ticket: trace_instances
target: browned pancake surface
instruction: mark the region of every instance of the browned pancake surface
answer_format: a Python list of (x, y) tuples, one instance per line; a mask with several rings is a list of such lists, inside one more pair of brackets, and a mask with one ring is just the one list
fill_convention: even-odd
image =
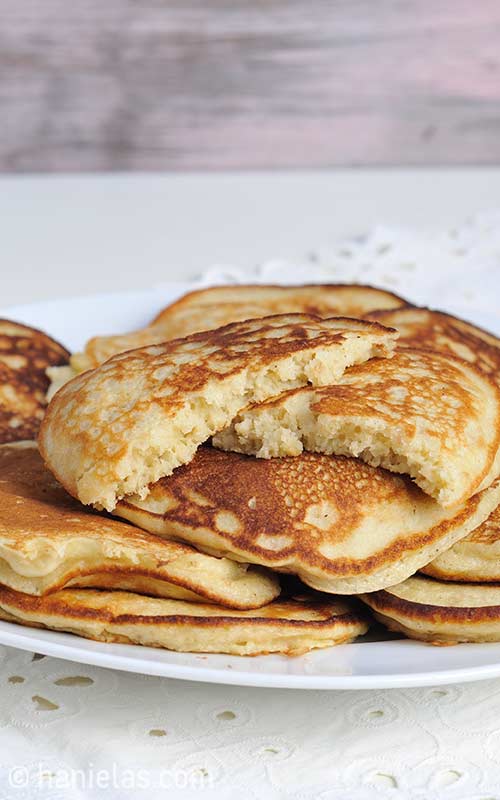
[(35, 438), (45, 412), (45, 396), (50, 382), (45, 373), (47, 367), (67, 364), (70, 355), (61, 345), (41, 331), (4, 319), (0, 319), (0, 444)]
[(165, 597), (177, 597), (199, 600), (203, 598), (238, 608), (254, 608), (269, 602), (279, 594), (279, 584), (273, 575), (223, 559), (212, 558), (182, 544), (162, 540), (133, 526), (96, 513), (82, 506), (65, 492), (45, 467), (36, 447), (31, 443), (0, 446), (0, 582), (30, 594), (44, 594), (69, 585), (81, 585), (106, 588), (127, 589)]
[(94, 367), (116, 354), (123, 351), (153, 344), (245, 320), (278, 314), (301, 313), (324, 317), (336, 316), (361, 317), (374, 309), (392, 309), (405, 305), (406, 301), (392, 292), (364, 285), (313, 284), (296, 286), (256, 285), (236, 285), (205, 288), (188, 293), (161, 311), (150, 325), (141, 330), (122, 335), (93, 337), (87, 344), (84, 353), (74, 358), (75, 369)]
[(433, 561), (420, 570), (424, 574), (447, 581), (458, 581), (467, 583), (500, 582), (500, 506), (498, 506), (486, 520), (466, 537), (457, 542), (453, 547), (442, 553)]
[(465, 642), (500, 642), (500, 586), (496, 584), (468, 584), (436, 580), (416, 574), (401, 583), (383, 590), (361, 595), (361, 599), (373, 610), (375, 617), (391, 630), (402, 632), (409, 637), (437, 644)]
[(262, 565), (280, 571), (296, 574), (307, 584), (322, 591), (348, 594), (388, 586), (410, 575), (486, 518), (500, 500), (500, 482), (452, 510), (444, 510), (409, 480), (351, 458), (304, 453), (297, 457), (264, 460), (203, 447), (192, 461), (150, 487), (150, 492), (145, 499), (130, 497), (119, 503), (115, 513), (161, 536), (191, 543), (203, 551)]
[(307, 384), (321, 385), (339, 377), (347, 367), (372, 357), (391, 355), (397, 334), (392, 330), (373, 322), (343, 318), (322, 319), (308, 315), (290, 314), (241, 322), (158, 345), (118, 354), (96, 369), (78, 376), (60, 389), (51, 402), (40, 432), (39, 441), (41, 452), (48, 465), (67, 490), (83, 502), (112, 510), (121, 497), (146, 490), (148, 484), (170, 473), (178, 466), (191, 460), (197, 447), (218, 431), (226, 427), (238, 412), (249, 403), (264, 400), (286, 389)]
[(369, 313), (367, 317), (397, 329), (401, 333), (397, 346), (406, 346), (428, 348), (439, 352), (450, 353), (474, 364), (500, 382), (500, 339), (492, 334), (468, 322), (445, 313), (424, 308), (410, 307), (391, 310), (380, 310)]
[(133, 643), (179, 651), (227, 653), (238, 655), (258, 655), (274, 652), (289, 655), (300, 655), (314, 648), (325, 647), (351, 640), (367, 631), (368, 623), (362, 608), (354, 601), (307, 594), (298, 599), (278, 600), (255, 611), (234, 611), (218, 606), (144, 597), (130, 593), (86, 590), (64, 590), (42, 598), (32, 597), (0, 586), (0, 618), (30, 626), (64, 630), (92, 639), (110, 642)]

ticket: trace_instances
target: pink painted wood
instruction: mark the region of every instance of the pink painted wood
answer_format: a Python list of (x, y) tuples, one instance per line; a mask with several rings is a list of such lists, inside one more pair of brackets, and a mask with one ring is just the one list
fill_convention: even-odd
[(331, 0), (81, 0), (76, 4), (63, 0), (18, 0), (12, 4), (0, 1), (0, 169), (4, 171), (45, 170), (200, 169), (353, 165), (483, 164), (500, 162), (500, 3), (496, 0)]

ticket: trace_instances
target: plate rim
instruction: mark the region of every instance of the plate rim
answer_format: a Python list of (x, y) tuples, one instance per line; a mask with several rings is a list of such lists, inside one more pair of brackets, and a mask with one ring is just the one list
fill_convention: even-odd
[[(142, 657), (132, 655), (116, 656), (105, 651), (108, 643), (88, 639), (69, 632), (43, 629), (44, 633), (50, 634), (50, 640), (39, 639), (30, 632), (38, 630), (0, 619), (0, 644), (29, 652), (34, 652), (72, 662), (137, 674), (203, 683), (275, 689), (355, 691), (429, 687), (486, 680), (500, 677), (500, 658), (496, 663), (421, 672), (356, 676), (352, 675), (294, 675), (287, 673), (244, 672), (212, 667), (196, 667), (152, 660), (147, 662), (148, 652), (162, 649), (133, 644), (111, 643), (139, 651)], [(421, 641), (409, 640), (412, 645), (430, 647)], [(65, 637), (75, 637), (75, 645), (66, 644)], [(357, 643), (353, 642), (335, 646), (335, 648), (347, 648)], [(51, 641), (52, 637), (62, 638), (61, 642)], [(187, 654), (202, 657), (211, 654)], [(360, 646), (367, 647), (370, 643), (364, 643)]]

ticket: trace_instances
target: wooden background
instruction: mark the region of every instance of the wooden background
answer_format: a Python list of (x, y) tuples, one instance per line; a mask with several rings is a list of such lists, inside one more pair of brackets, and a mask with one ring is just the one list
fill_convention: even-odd
[(201, 169), (354, 165), (500, 164), (500, 0), (199, 0), (0, 0), (0, 171), (20, 171)]

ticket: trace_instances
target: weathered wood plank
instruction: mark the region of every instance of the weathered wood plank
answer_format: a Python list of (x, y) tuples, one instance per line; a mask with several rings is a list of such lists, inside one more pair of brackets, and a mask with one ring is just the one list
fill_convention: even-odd
[(500, 159), (500, 3), (496, 0), (377, 0), (162, 0), (43, 0), (0, 0), (0, 169), (4, 171), (233, 168), (278, 167), (292, 166), (498, 163)]

